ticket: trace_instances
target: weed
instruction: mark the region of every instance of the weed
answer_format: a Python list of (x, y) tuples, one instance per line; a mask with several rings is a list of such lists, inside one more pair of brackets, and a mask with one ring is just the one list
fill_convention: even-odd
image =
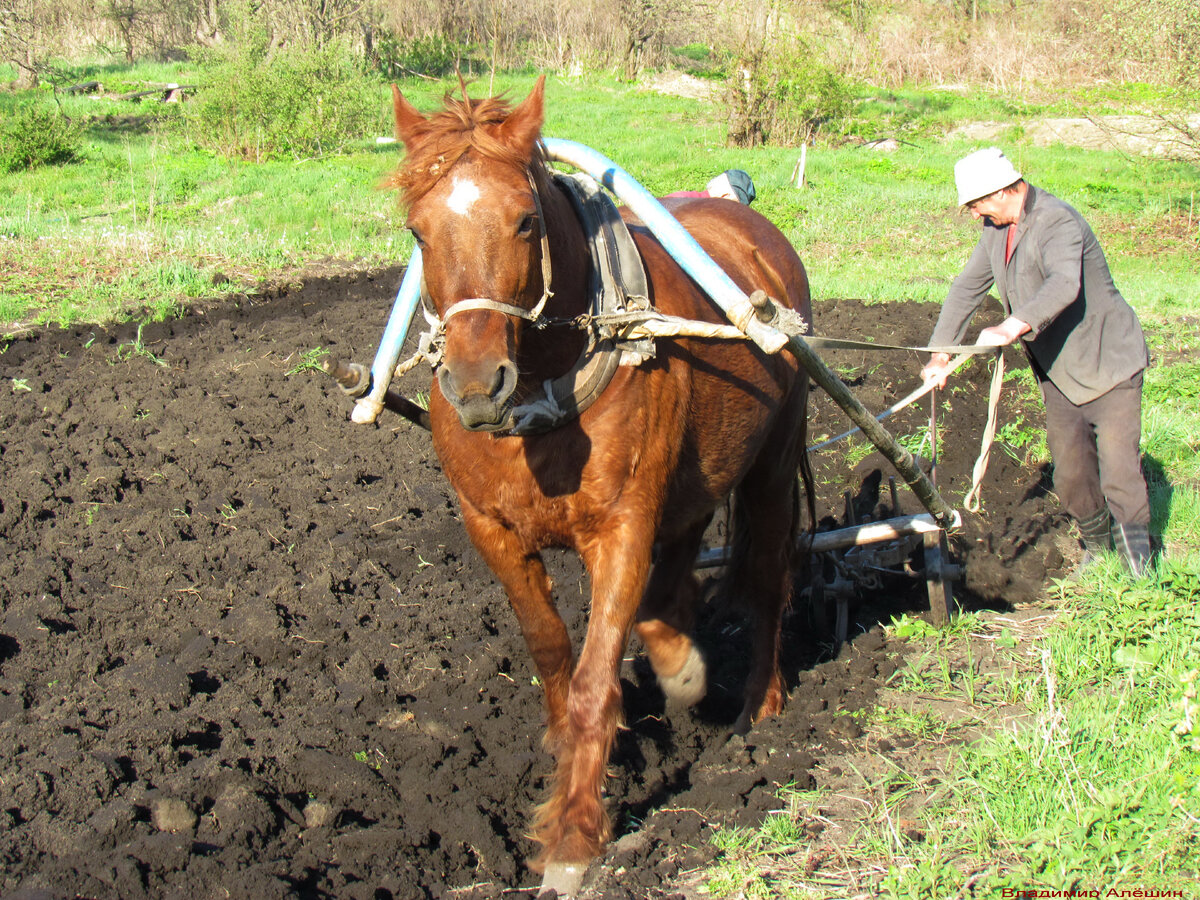
[(922, 429), (915, 432), (897, 436), (896, 440), (898, 444), (913, 455), (919, 455), (929, 442), (930, 436), (928, 429)]
[(24, 378), (13, 377), (11, 381), (13, 393), (24, 391), (28, 392), (33, 390), (28, 384), (28, 379)]
[(1050, 457), (1044, 429), (1026, 424), (1024, 416), (1018, 414), (1015, 419), (1005, 423), (996, 430), (995, 442), (1016, 461), (1026, 465), (1049, 462)]
[(1178, 676), (1178, 691), (1171, 708), (1176, 710), (1179, 717), (1171, 732), (1176, 735), (1194, 752), (1200, 753), (1200, 691), (1197, 686), (1200, 681), (1200, 670), (1192, 669)]
[(410, 40), (406, 40), (390, 32), (385, 31), (378, 33), (375, 51), (376, 65), (385, 78), (403, 77), (407, 75), (444, 76), (452, 73), (466, 49), (455, 44), (442, 35), (419, 36)]
[(843, 452), (843, 463), (847, 470), (851, 470), (864, 460), (876, 449), (872, 443), (852, 438), (845, 444), (846, 448)]
[(305, 373), (321, 371), (321, 362), (328, 354), (328, 350), (318, 346), (304, 353), (296, 364), (286, 371), (284, 375), (291, 376)]
[(72, 162), (80, 156), (82, 126), (67, 118), (61, 111), (38, 102), (26, 106), (14, 114), (0, 119), (0, 172), (13, 172)]
[(144, 324), (139, 324), (135, 337), (132, 341), (118, 345), (116, 352), (117, 361), (126, 361), (136, 356), (145, 358), (157, 365), (163, 367), (168, 367), (168, 363), (148, 349), (143, 340), (143, 332)]
[(246, 8), (231, 23), (237, 37), (228, 43), (200, 51), (203, 88), (185, 110), (190, 134), (197, 144), (231, 159), (263, 160), (286, 158), (299, 159), (335, 153), (379, 125), (378, 89), (365, 76), (346, 43), (336, 39), (320, 47), (301, 41), (275, 46), (265, 17)]
[(380, 770), (387, 760), (382, 751), (377, 748), (371, 751), (362, 750), (353, 752), (353, 758), (359, 762), (369, 766), (377, 771)]
[(921, 710), (909, 710), (896, 707), (886, 707), (880, 706), (867, 711), (863, 717), (868, 724), (886, 733), (911, 735), (923, 740), (939, 739), (945, 736), (950, 727), (941, 719), (929, 712)]

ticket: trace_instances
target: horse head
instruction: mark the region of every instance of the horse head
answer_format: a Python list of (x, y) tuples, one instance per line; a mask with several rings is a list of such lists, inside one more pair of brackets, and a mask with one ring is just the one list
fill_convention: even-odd
[(549, 273), (543, 271), (545, 224), (538, 196), (546, 189), (546, 170), (537, 144), (543, 120), (544, 80), (540, 78), (527, 98), (513, 109), (498, 98), (476, 100), (446, 96), (443, 110), (426, 118), (393, 87), (396, 133), (407, 149), (406, 161), (392, 181), (408, 210), (407, 225), (422, 252), (426, 295), (444, 324), (445, 346), (437, 377), (438, 387), (468, 430), (487, 431), (505, 427), (518, 383), (517, 357), (523, 322), (537, 318), (548, 294)]

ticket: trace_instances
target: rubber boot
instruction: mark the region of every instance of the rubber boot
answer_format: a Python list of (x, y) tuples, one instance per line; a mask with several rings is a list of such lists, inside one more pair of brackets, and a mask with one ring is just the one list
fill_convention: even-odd
[(1147, 525), (1135, 524), (1121, 524), (1113, 523), (1111, 530), (1113, 543), (1129, 573), (1135, 578), (1141, 578), (1150, 568), (1152, 553)]
[(1080, 519), (1076, 522), (1084, 547), (1084, 552), (1079, 569), (1081, 571), (1086, 568), (1098, 558), (1112, 549), (1112, 534), (1113, 528), (1110, 515), (1107, 506), (1102, 506), (1098, 512), (1086, 518)]

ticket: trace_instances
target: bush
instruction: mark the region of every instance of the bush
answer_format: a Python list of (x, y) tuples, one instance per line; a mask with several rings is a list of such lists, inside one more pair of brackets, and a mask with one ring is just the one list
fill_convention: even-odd
[(0, 170), (11, 172), (33, 169), (38, 166), (68, 163), (79, 159), (82, 127), (69, 119), (58, 110), (41, 103), (29, 105), (0, 123)]
[(404, 40), (389, 32), (379, 34), (375, 50), (375, 58), (378, 69), (386, 78), (396, 78), (408, 75), (444, 76), (454, 72), (458, 66), (460, 57), (465, 55), (459, 47), (445, 37), (440, 35)]
[(734, 69), (727, 96), (730, 118), (728, 143), (738, 146), (751, 147), (761, 144), (793, 145), (813, 141), (820, 133), (842, 128), (852, 106), (852, 91), (845, 80), (802, 41), (794, 39), (789, 42), (763, 43), (758, 47), (745, 50)]
[(272, 158), (319, 156), (336, 152), (378, 128), (383, 108), (377, 84), (365, 74), (347, 45), (336, 40), (320, 48), (303, 42), (273, 49), (264, 31), (250, 26), (243, 38), (217, 49), (198, 51), (202, 68), (201, 88), (186, 111), (192, 139), (200, 146), (228, 157), (240, 157), (259, 161)]
[(839, 127), (852, 108), (852, 93), (848, 84), (838, 73), (815, 57), (804, 52), (780, 60), (776, 89), (775, 123), (771, 133), (776, 143), (793, 144), (812, 142), (821, 131), (831, 131)]

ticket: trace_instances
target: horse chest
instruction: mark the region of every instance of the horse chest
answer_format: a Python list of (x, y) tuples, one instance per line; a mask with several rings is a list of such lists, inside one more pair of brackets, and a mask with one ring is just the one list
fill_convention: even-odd
[(521, 439), (480, 436), (464, 452), (461, 440), (439, 449), (444, 471), (459, 497), (466, 516), (482, 516), (519, 535), (523, 544), (530, 547), (553, 545), (576, 546), (616, 517), (636, 516), (653, 519), (655, 503), (645, 503), (645, 496), (660, 493), (646, 483), (662, 476), (644, 471), (641, 448), (631, 442), (594, 444), (582, 431), (558, 433), (552, 438)]

